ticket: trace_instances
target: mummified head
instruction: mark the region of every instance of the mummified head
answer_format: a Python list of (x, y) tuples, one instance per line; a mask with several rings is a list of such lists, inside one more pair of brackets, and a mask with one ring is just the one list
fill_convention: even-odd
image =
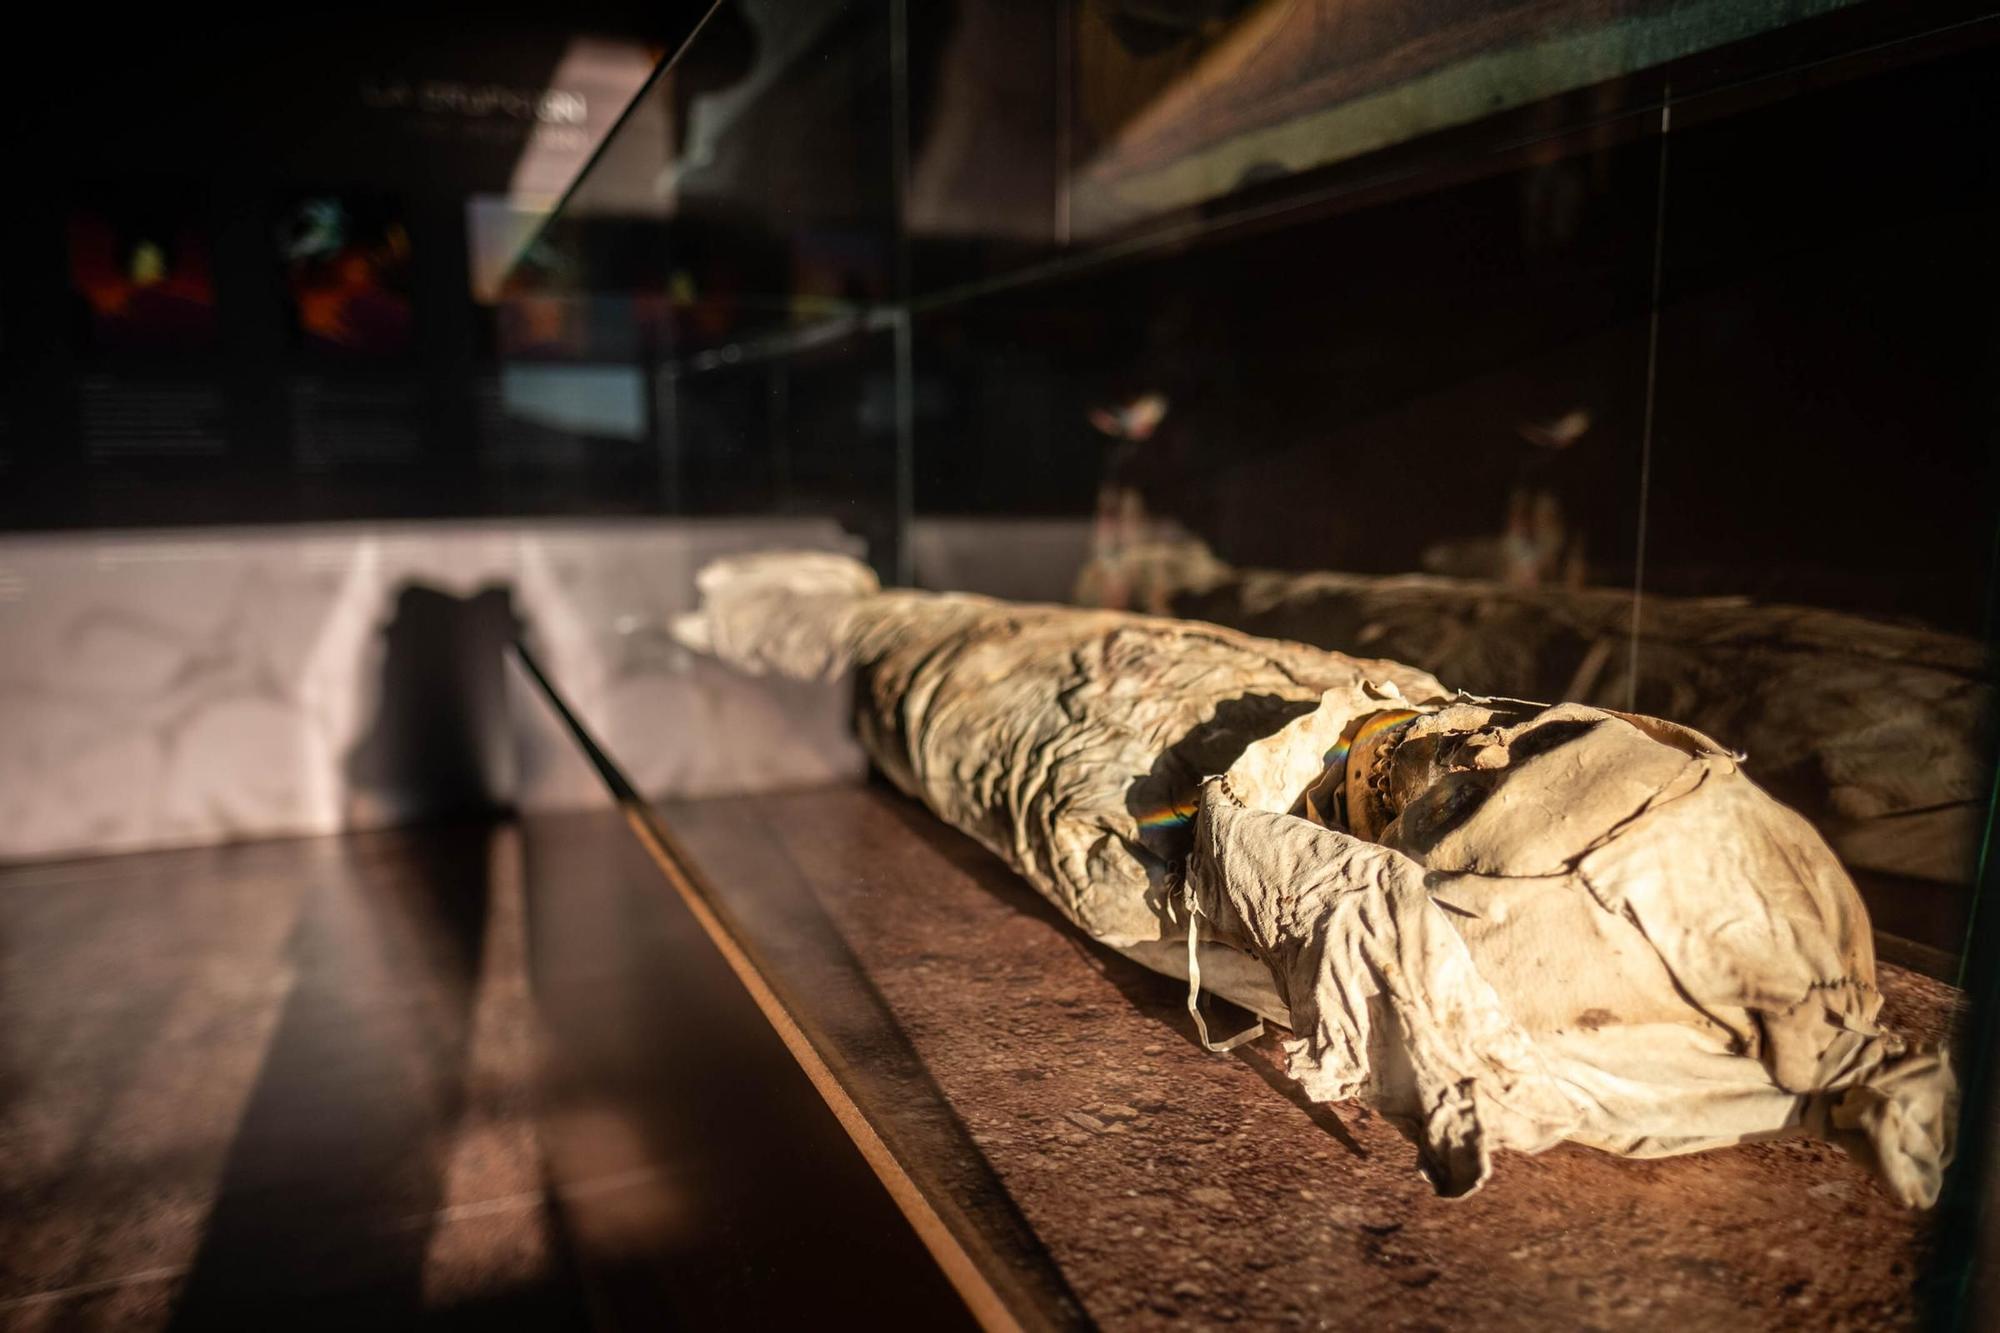
[[(1791, 1005), (1801, 978), (1817, 986), (1858, 983), (1874, 994), (1873, 938), (1859, 894), (1829, 847), (1807, 821), (1754, 785), (1729, 751), (1696, 732), (1661, 720), (1571, 704), (1546, 707), (1500, 699), (1461, 702), (1375, 730), (1361, 729), (1344, 778), (1349, 831), (1410, 857), (1432, 874), (1524, 881), (1571, 875), (1606, 910), (1642, 916), (1656, 941), (1706, 938), (1701, 971), (1715, 973), (1714, 982), (1690, 985), (1719, 1002), (1750, 1008)], [(1774, 1037), (1778, 1020), (1765, 1019), (1763, 1031)]]
[(1574, 704), (1544, 706), (1507, 699), (1455, 703), (1436, 712), (1395, 716), (1389, 724), (1360, 724), (1344, 776), (1347, 824), (1356, 835), (1393, 847), (1434, 870), (1531, 877), (1559, 873), (1686, 775), (1691, 766), (1713, 761), (1734, 769), (1728, 751), (1699, 734), (1671, 723)]
[[(1871, 1023), (1877, 1006), (1872, 937), (1860, 896), (1831, 850), (1807, 821), (1750, 782), (1730, 751), (1678, 724), (1573, 704), (1546, 706), (1483, 699), (1458, 703), (1359, 736), (1344, 778), (1350, 831), (1411, 858), (1462, 897), (1475, 879), (1492, 886), (1481, 894), (1518, 897), (1506, 884), (1541, 884), (1562, 876), (1612, 915), (1636, 921), (1675, 974), (1682, 994), (1697, 996), (1711, 1018), (1730, 1009), (1746, 1011), (1742, 1020), (1724, 1020), (1789, 1090), (1824, 1087), (1828, 1034), (1845, 1023)], [(1543, 974), (1518, 1006), (1601, 1007), (1581, 967), (1559, 977)], [(1802, 1009), (1798, 1001), (1810, 989), (1844, 1013), (1830, 1029), (1818, 1005)]]
[[(1876, 1165), (1896, 1196), (1914, 1204), (1934, 1201), (1950, 1151), (1955, 1087), (1950, 1068), (1937, 1051), (1912, 1047), (1876, 1022), (1881, 1006), (1867, 916), (1853, 884), (1813, 826), (1752, 783), (1733, 754), (1702, 735), (1668, 722), (1578, 705), (1463, 698), (1440, 707), (1378, 711), (1351, 721), (1304, 802), (1308, 818), (1381, 847), (1386, 857), (1371, 860), (1328, 840), (1345, 887), (1364, 893), (1396, 881), (1398, 863), (1420, 866), (1418, 880), (1500, 1012), (1533, 1050), (1511, 1056), (1509, 1079), (1538, 1068), (1569, 1111), (1509, 1130), (1517, 1146), (1551, 1133), (1617, 1152), (1647, 1156), (1690, 1151), (1803, 1128), (1837, 1140)], [(1435, 1019), (1446, 1034), (1462, 1031), (1463, 1010)]]

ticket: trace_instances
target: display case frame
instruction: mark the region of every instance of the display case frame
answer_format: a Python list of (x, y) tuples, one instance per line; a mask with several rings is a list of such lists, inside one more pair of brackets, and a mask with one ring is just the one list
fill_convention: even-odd
[[(1105, 183), (1217, 90), (1215, 68), (1248, 78), (1259, 32), (1341, 7), (1185, 5), (1189, 22), (1103, 58), (1127, 6), (861, 5), (718, 7), (647, 88), (515, 268), (512, 300), (624, 304), (655, 409), (648, 425), (664, 512), (829, 514), (860, 538), (884, 582), (1112, 604), (1414, 662), (1478, 693), (1571, 698), (1684, 719), (1749, 752), (1752, 774), (1814, 820), (1861, 884), (1884, 960), (1956, 1019), (1974, 1106), (1990, 1079), (1980, 1038), (1992, 983), (1990, 642), (1995, 579), (1990, 395), (1981, 388), (2000, 285), (1978, 239), (2000, 212), (2000, 167), (1979, 126), (2000, 24), (1981, 4), (1742, 6), (1549, 7), (1525, 30), (1509, 5), (1468, 7), (1383, 49), (1460, 44), (1460, 56), (1341, 97), (1254, 87), (1309, 126), (1391, 92), (1417, 111), (1353, 148), (1218, 173), (1213, 159), (1163, 166), (1123, 195)], [(674, 881), (722, 864), (675, 831), (757, 815), (649, 805), (631, 788), (632, 817)], [(1923, 1299), (1935, 1314), (1966, 1300), (1972, 1230), (1947, 1227)], [(1972, 1131), (1945, 1218), (1974, 1212), (1985, 1135)], [(1322, 83), (1361, 74), (1301, 55)], [(1115, 104), (1127, 118), (1104, 132), (1088, 116)], [(863, 873), (834, 861), (804, 876)]]

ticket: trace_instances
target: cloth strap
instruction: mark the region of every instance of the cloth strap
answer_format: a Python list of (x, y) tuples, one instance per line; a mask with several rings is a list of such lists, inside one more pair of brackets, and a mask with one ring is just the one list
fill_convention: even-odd
[(1226, 1053), (1263, 1035), (1264, 1023), (1260, 1018), (1250, 1027), (1220, 1042), (1211, 1040), (1205, 1020), (1199, 1008), (1200, 974), (1198, 939), (1198, 915), (1193, 892), (1191, 888), (1184, 891), (1183, 906), (1187, 917), (1188, 933), (1187, 967), (1189, 984), (1186, 1004), (1204, 1048), (1215, 1053)]

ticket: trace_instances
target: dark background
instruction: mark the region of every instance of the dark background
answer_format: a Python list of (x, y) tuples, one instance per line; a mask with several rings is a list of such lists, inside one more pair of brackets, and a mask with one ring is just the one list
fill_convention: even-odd
[[(1433, 567), (1440, 549), (1497, 535), (1516, 487), (1554, 492), (1597, 585), (1632, 586), (1645, 492), (1644, 585), (1649, 593), (1737, 595), (1834, 607), (1978, 634), (1985, 622), (1994, 538), (1995, 367), (2000, 365), (2000, 174), (1994, 130), (2000, 58), (1990, 23), (1837, 59), (1793, 62), (1825, 26), (1807, 23), (1743, 57), (1757, 77), (1716, 83), (1678, 102), (1663, 164), (1656, 112), (1624, 117), (1606, 135), (1554, 136), (1530, 162), (1476, 151), (1473, 180), (1442, 173), (1255, 228), (1225, 228), (1125, 260), (937, 309), (919, 321), (918, 511), (953, 513), (1087, 512), (1112, 450), (1085, 419), (1090, 406), (1152, 389), (1174, 405), (1133, 469), (1152, 509), (1177, 519), (1235, 565), (1389, 573)], [(1527, 442), (1521, 427), (1580, 409), (1592, 420), (1579, 442), (1557, 453)], [(1648, 369), (1654, 374), (1650, 456), (1645, 465)]]
[[(1114, 455), (1086, 415), (1117, 397), (1158, 389), (1174, 407), (1133, 470), (1148, 500), (1235, 564), (1380, 572), (1416, 569), (1499, 533), (1516, 488), (1554, 492), (1595, 584), (1632, 582), (1645, 492), (1647, 589), (1810, 602), (1977, 633), (1984, 621), (1992, 543), (1997, 188), (1993, 23), (1968, 22), (1927, 40), (1874, 43), (1893, 8), (1866, 4), (1664, 72), (1684, 93), (1667, 149), (1644, 113), (1507, 157), (1562, 108), (1392, 151), (1346, 172), (1401, 184), (1349, 191), (1250, 229), (1224, 225), (974, 297), (932, 300), (961, 282), (1033, 267), (1033, 243), (898, 233), (892, 210), (888, 43), (876, 6), (849, 5), (738, 129), (672, 228), (601, 221), (568, 236), (569, 291), (624, 300), (592, 315), (604, 355), (646, 368), (791, 330), (803, 281), (861, 312), (917, 296), (909, 402), (898, 405), (893, 342), (879, 325), (786, 353), (683, 372), (669, 402), (650, 389), (648, 439), (558, 432), (500, 411), (500, 316), (468, 292), (465, 201), (504, 191), (528, 132), (522, 121), (371, 104), (368, 89), (435, 82), (540, 89), (572, 38), (588, 33), (673, 50), (703, 6), (599, 3), (440, 15), (294, 14), (233, 21), (73, 22), (27, 51), (12, 119), (14, 187), (0, 229), (0, 523), (17, 529), (495, 514), (832, 512), (873, 538), (887, 527), (904, 409), (917, 514), (1087, 516)], [(300, 346), (272, 238), (287, 203), (318, 190), (375, 201), (408, 226), (413, 339), (404, 354), (342, 361)], [(216, 296), (213, 343), (136, 356), (105, 348), (68, 280), (66, 228), (76, 208), (180, 207), (208, 237)], [(938, 214), (1004, 175), (1011, 199), (1055, 168), (1019, 144), (1052, 143), (1056, 116), (1033, 108), (1049, 18), (970, 2), (923, 8), (909, 42), (912, 157), (931, 148), (954, 80), (1014, 78), (1022, 124), (949, 175), (918, 178), (922, 209)], [(749, 77), (761, 56), (754, 27), (725, 5), (681, 69), (676, 106)], [(680, 270), (699, 288), (660, 341), (632, 304), (657, 296)], [(1524, 442), (1522, 426), (1583, 409), (1591, 426), (1559, 455)], [(976, 20), (1017, 39), (971, 70), (953, 34)], [(195, 426), (108, 446), (106, 421), (176, 418)], [(1256, 185), (1212, 212), (1324, 187), (1311, 179)], [(1597, 103), (1645, 102), (1650, 74)]]
[[(421, 11), (293, 7), (132, 17), (91, 8), (18, 31), (12, 48), (7, 205), (0, 213), (0, 525), (16, 529), (469, 514), (524, 507), (478, 459), (497, 444), (489, 410), (497, 368), (494, 310), (473, 301), (468, 280), (467, 199), (505, 193), (533, 122), (506, 111), (422, 103), (422, 89), (542, 91), (576, 37), (632, 41), (661, 56), (684, 40), (703, 4), (586, 2), (558, 7), (522, 4)], [(288, 207), (308, 194), (340, 194), (392, 212), (408, 229), (413, 330), (405, 353), (344, 361), (299, 346), (274, 238)], [(76, 209), (143, 210), (150, 204), (185, 211), (206, 239), (216, 296), (214, 345), (134, 354), (105, 348), (68, 279), (67, 226)], [(195, 418), (199, 440), (118, 439), (100, 414), (158, 422), (179, 410)], [(413, 92), (401, 106), (382, 93), (400, 86)]]

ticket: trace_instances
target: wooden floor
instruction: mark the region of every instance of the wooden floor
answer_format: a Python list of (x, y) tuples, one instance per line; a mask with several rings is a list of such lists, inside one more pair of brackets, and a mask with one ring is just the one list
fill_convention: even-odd
[(578, 1287), (552, 1231), (538, 1167), (530, 1094), (532, 1066), (519, 885), (492, 877), (498, 834), (483, 826), (126, 856), (0, 871), (0, 1006), (6, 1090), (0, 1163), (0, 1324), (18, 1329), (402, 1326), (418, 1311), (485, 1312), (552, 1329), (583, 1324)]
[[(788, 1325), (829, 1308), (935, 1329), (964, 1325), (962, 1308), (799, 1071), (661, 884), (622, 820), (607, 812), (533, 826), (474, 826), (279, 842), (0, 869), (0, 1329), (636, 1328)], [(528, 846), (545, 879), (531, 885)]]

